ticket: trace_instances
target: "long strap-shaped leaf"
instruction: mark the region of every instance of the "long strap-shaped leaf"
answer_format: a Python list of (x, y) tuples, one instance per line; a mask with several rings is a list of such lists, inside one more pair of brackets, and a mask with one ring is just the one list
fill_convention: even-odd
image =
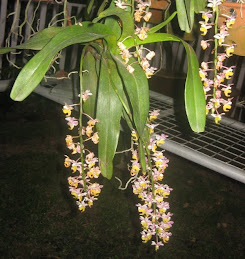
[[(98, 135), (99, 133), (98, 155), (100, 162), (101, 168), (101, 172), (104, 177), (111, 179), (113, 172), (113, 160), (116, 150), (118, 144), (118, 140), (120, 131), (120, 121), (122, 113), (122, 105), (112, 85), (112, 81), (111, 76), (113, 76), (115, 81), (115, 77), (118, 73), (115, 66), (109, 66), (108, 60), (104, 56), (101, 61), (101, 65), (99, 83), (99, 88), (97, 104), (97, 109), (96, 118), (100, 121), (97, 123)], [(120, 78), (118, 75), (118, 81)], [(117, 82), (120, 83), (120, 81)]]
[(194, 1), (192, 0), (176, 0), (176, 5), (178, 16), (178, 22), (181, 30), (186, 31), (184, 32), (190, 33), (192, 29), (194, 21)]
[(14, 46), (16, 47), (2, 48), (0, 50), (0, 54), (4, 54), (9, 52), (15, 49), (25, 49), (40, 50), (56, 35), (60, 32), (66, 28), (63, 27), (50, 27), (36, 33), (36, 34), (24, 43), (20, 45)]
[(16, 80), (10, 95), (13, 100), (17, 101), (21, 101), (25, 99), (36, 87), (40, 82), (51, 64), (54, 57), (59, 51), (68, 46), (73, 44), (80, 43), (84, 43), (109, 36), (112, 37), (113, 32), (106, 26), (102, 24), (93, 24), (89, 22), (86, 22), (81, 25), (75, 25), (67, 27), (50, 40), (46, 46), (39, 52), (24, 66)]
[(185, 108), (188, 120), (191, 127), (193, 131), (198, 132), (202, 132), (205, 130), (206, 116), (206, 104), (204, 92), (202, 83), (200, 79), (198, 67), (200, 67), (194, 51), (192, 47), (188, 44), (182, 40), (182, 42), (186, 50), (187, 55), (188, 59), (188, 71), (185, 84)]
[(88, 100), (84, 103), (83, 108), (84, 112), (88, 114), (92, 117), (94, 118), (95, 116), (96, 104), (98, 85), (98, 76), (96, 70), (96, 62), (95, 58), (92, 53), (89, 50), (85, 55), (83, 59), (83, 82), (84, 90), (89, 90), (92, 94)]
[[(133, 120), (137, 131), (141, 136), (144, 130), (149, 111), (149, 90), (148, 81), (142, 68), (136, 63), (132, 64), (134, 71), (133, 73), (129, 73), (127, 69), (120, 56), (113, 56), (113, 57), (117, 64), (120, 75), (124, 83), (127, 93), (129, 97), (133, 112)], [(131, 58), (130, 61), (134, 61)]]
[(135, 42), (132, 38), (125, 39), (124, 43), (128, 48), (132, 47), (136, 44), (140, 45), (150, 43), (164, 41), (175, 41), (182, 42), (185, 48), (187, 54), (188, 62), (188, 67), (186, 80), (185, 85), (185, 107), (189, 123), (192, 130), (196, 132), (203, 132), (205, 128), (206, 118), (206, 106), (205, 97), (201, 80), (199, 76), (199, 63), (197, 59), (196, 55), (193, 49), (189, 44), (177, 37), (173, 35), (164, 33), (152, 33), (154, 34), (149, 34), (147, 38), (143, 41), (135, 38)]
[(170, 23), (173, 18), (174, 18), (177, 13), (177, 11), (176, 11), (169, 17), (168, 18), (168, 19), (159, 24), (155, 26), (150, 28), (148, 33), (154, 33), (158, 31), (168, 24), (169, 23)]

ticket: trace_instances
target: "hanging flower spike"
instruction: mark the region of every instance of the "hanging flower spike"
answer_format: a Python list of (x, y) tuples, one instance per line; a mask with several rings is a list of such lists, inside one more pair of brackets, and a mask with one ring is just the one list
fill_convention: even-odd
[[(67, 148), (72, 151), (72, 155), (81, 154), (77, 159), (72, 159), (66, 155), (65, 156), (64, 166), (71, 169), (73, 176), (68, 177), (69, 190), (71, 194), (76, 201), (78, 208), (81, 212), (85, 211), (86, 207), (91, 207), (96, 198), (100, 193), (103, 186), (95, 182), (91, 183), (91, 179), (97, 179), (101, 173), (99, 165), (98, 166), (99, 161), (92, 151), (91, 153), (88, 149), (85, 149), (83, 143), (90, 140), (96, 145), (99, 141), (99, 137), (97, 132), (94, 133), (94, 129), (96, 124), (99, 120), (91, 118), (89, 115), (85, 114), (85, 118), (88, 118), (87, 124), (86, 126), (80, 125), (80, 130), (78, 128), (79, 136), (67, 135), (65, 139)], [(75, 117), (66, 117), (65, 119), (70, 127), (69, 129), (71, 130), (80, 123), (78, 121)], [(68, 106), (66, 103), (62, 110), (65, 114), (71, 115), (72, 106), (76, 105), (74, 104)], [(84, 102), (93, 94), (88, 90), (87, 90), (82, 93), (82, 102)], [(81, 145), (79, 141), (74, 141), (78, 138), (82, 143)]]
[[(138, 153), (133, 148), (132, 155), (132, 165), (130, 173), (135, 177), (132, 185), (133, 191), (140, 199), (141, 203), (136, 204), (140, 217), (140, 222), (142, 227), (141, 236), (142, 242), (145, 243), (152, 240), (151, 244), (155, 246), (156, 251), (167, 242), (172, 234), (169, 231), (173, 223), (171, 220), (172, 213), (165, 213), (169, 208), (169, 203), (165, 201), (172, 190), (168, 185), (160, 183), (164, 177), (164, 172), (168, 165), (168, 159), (163, 154), (163, 150), (157, 150), (159, 145), (161, 147), (167, 136), (163, 134), (162, 135), (150, 136), (148, 147), (148, 151), (145, 159), (149, 162), (146, 172), (142, 172), (138, 158)], [(159, 114), (159, 110), (149, 112), (148, 127), (151, 135), (152, 133), (153, 135), (154, 129), (157, 125), (151, 124), (150, 122), (156, 119)], [(133, 145), (136, 149), (138, 146), (137, 140), (133, 139), (135, 132), (132, 135)]]
[[(213, 36), (214, 40), (214, 44), (215, 48), (213, 52), (214, 54), (214, 60), (211, 62), (202, 62), (199, 72), (202, 81), (205, 94), (205, 99), (207, 100), (206, 111), (207, 115), (211, 110), (211, 114), (214, 118), (215, 123), (219, 124), (223, 114), (225, 114), (220, 111), (228, 112), (231, 108), (231, 99), (226, 100), (222, 97), (230, 97), (231, 89), (230, 85), (226, 86), (225, 83), (226, 80), (230, 80), (233, 75), (233, 70), (234, 66), (228, 67), (223, 66), (224, 61), (232, 55), (234, 51), (234, 44), (225, 44), (225, 39), (228, 35), (228, 29), (235, 21), (235, 17), (231, 16), (223, 15), (227, 18), (226, 23), (222, 25), (218, 28), (217, 24), (208, 23), (209, 19), (213, 16), (212, 20), (216, 20), (218, 6), (223, 2), (218, 0), (208, 0), (208, 8), (213, 9), (206, 12), (209, 14), (207, 16), (205, 12), (201, 12), (203, 16), (204, 21), (200, 22), (201, 26), (200, 30), (206, 33), (206, 25), (210, 25), (215, 26), (215, 30), (216, 34)], [(210, 47), (209, 41), (213, 40), (211, 39), (201, 41), (201, 45), (203, 49)], [(220, 52), (221, 47), (225, 47), (225, 52)], [(206, 72), (213, 69), (214, 73), (209, 74)], [(213, 75), (212, 80), (206, 77)]]

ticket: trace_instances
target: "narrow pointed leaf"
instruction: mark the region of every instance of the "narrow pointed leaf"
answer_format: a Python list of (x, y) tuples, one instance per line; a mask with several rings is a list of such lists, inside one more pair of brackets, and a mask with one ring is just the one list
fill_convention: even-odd
[(150, 29), (148, 33), (154, 33), (158, 31), (168, 24), (170, 22), (171, 22), (172, 19), (176, 16), (177, 12), (175, 11), (168, 19), (161, 23), (151, 28)]
[(86, 43), (98, 39), (107, 37), (108, 35), (112, 35), (113, 33), (108, 27), (102, 24), (93, 24), (89, 22), (85, 22), (81, 25), (83, 26), (77, 25), (66, 27), (59, 33), (48, 42), (43, 49), (39, 52), (24, 66), (16, 80), (11, 93), (11, 97), (13, 100), (20, 101), (24, 100), (37, 86), (40, 82), (49, 68), (52, 62), (54, 57), (59, 51), (68, 46), (73, 44), (80, 43)]
[(194, 1), (192, 0), (176, 0), (176, 7), (178, 14), (178, 22), (181, 30), (182, 30), (188, 33), (191, 32), (193, 26), (194, 20)]
[(203, 132), (205, 128), (206, 118), (206, 104), (204, 92), (202, 83), (199, 74), (199, 64), (195, 53), (193, 49), (190, 45), (183, 41), (182, 42), (184, 45), (187, 54), (188, 60), (188, 71), (185, 86), (185, 108), (188, 120), (191, 127), (193, 131), (198, 132)]
[(122, 105), (118, 98), (117, 94), (113, 88), (111, 79), (110, 74), (118, 73), (116, 69), (115, 71), (112, 66), (109, 70), (109, 67), (107, 61), (104, 57), (101, 62), (101, 66), (99, 82), (99, 88), (97, 105), (97, 109), (96, 118), (100, 121), (97, 123), (98, 135), (99, 133), (98, 155), (100, 162), (102, 175), (107, 178), (111, 179), (113, 172), (113, 160), (116, 150), (118, 144), (118, 140), (120, 131), (120, 122), (122, 111)]
[(98, 76), (96, 70), (96, 62), (95, 58), (92, 53), (89, 50), (85, 55), (83, 59), (83, 75), (82, 79), (84, 91), (89, 89), (92, 94), (88, 100), (84, 103), (83, 108), (84, 112), (88, 114), (92, 117), (94, 118), (95, 116), (96, 104), (98, 85)]
[(120, 56), (113, 56), (117, 64), (120, 75), (123, 81), (127, 92), (129, 97), (133, 112), (133, 120), (137, 131), (141, 136), (144, 130), (149, 111), (149, 90), (148, 81), (142, 68), (136, 63), (131, 66), (135, 69), (133, 73), (129, 73), (122, 60)]

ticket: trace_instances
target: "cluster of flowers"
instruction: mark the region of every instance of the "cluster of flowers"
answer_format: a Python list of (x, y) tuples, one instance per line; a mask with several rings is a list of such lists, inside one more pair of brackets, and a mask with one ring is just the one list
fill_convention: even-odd
[(156, 251), (167, 242), (172, 234), (169, 230), (174, 222), (171, 220), (172, 212), (165, 213), (169, 208), (169, 203), (165, 201), (168, 197), (172, 188), (165, 184), (160, 183), (163, 179), (165, 170), (168, 165), (169, 160), (163, 155), (164, 150), (158, 150), (160, 146), (164, 143), (167, 136), (163, 134), (161, 135), (153, 135), (156, 124), (152, 124), (152, 121), (156, 119), (159, 113), (159, 110), (155, 110), (150, 113), (149, 121), (147, 125), (149, 129), (150, 142), (147, 148), (148, 149), (148, 153), (145, 158), (148, 164), (146, 172), (143, 171), (139, 160), (139, 156), (137, 151), (138, 143), (138, 135), (134, 130), (132, 133), (133, 148), (132, 153), (132, 164), (130, 172), (131, 176), (136, 177), (132, 185), (133, 189), (133, 193), (140, 197), (141, 203), (136, 204), (140, 216), (140, 220), (142, 227), (141, 237), (143, 242), (145, 243), (151, 240), (155, 237), (151, 244), (155, 246)]
[[(225, 39), (228, 35), (228, 29), (235, 23), (235, 18), (232, 14), (231, 16), (225, 15), (226, 19), (226, 23), (220, 26), (218, 30), (217, 19), (219, 10), (218, 6), (222, 4), (222, 0), (208, 0), (208, 7), (210, 9), (206, 12), (202, 12), (202, 17), (205, 21), (200, 21), (201, 27), (200, 26), (201, 35), (205, 36), (210, 28), (215, 27), (215, 34), (213, 39), (207, 39), (201, 41), (201, 46), (204, 50), (210, 47), (210, 42), (214, 40), (214, 61), (206, 62), (202, 62), (199, 72), (203, 84), (207, 102), (206, 110), (208, 115), (210, 110), (213, 117), (216, 123), (218, 124), (223, 114), (226, 114), (222, 112), (228, 112), (231, 108), (232, 102), (232, 98), (230, 98), (232, 84), (225, 84), (225, 81), (231, 79), (233, 74), (234, 66), (228, 67), (224, 66), (224, 61), (233, 55), (235, 44), (225, 44)], [(218, 52), (217, 49), (221, 49), (222, 46), (225, 52)], [(211, 70), (214, 78), (210, 79), (209, 77)]]
[[(152, 67), (151, 67), (150, 63), (155, 54), (156, 53), (145, 48), (136, 46), (136, 50), (131, 53), (126, 47), (123, 43), (123, 41), (118, 43), (118, 46), (120, 50), (120, 53), (125, 64), (127, 64), (127, 70), (131, 73), (135, 72), (134, 71), (134, 67), (133, 69), (132, 64), (128, 64), (130, 58), (133, 56), (138, 59), (138, 61), (141, 66), (145, 72), (147, 78), (150, 78), (154, 73), (157, 69), (158, 68)], [(134, 19), (136, 23), (140, 23), (143, 19), (144, 22), (142, 27), (140, 27), (136, 26), (135, 33), (139, 39), (143, 41), (148, 37), (147, 32), (149, 28), (145, 26), (145, 22), (149, 21), (152, 15), (152, 13), (148, 11), (152, 1), (148, 0), (144, 1), (140, 0), (135, 0), (136, 4), (136, 7), (134, 13)], [(126, 9), (128, 7), (127, 0), (117, 0), (119, 1), (115, 1), (116, 6), (122, 9)], [(144, 54), (143, 50), (147, 50), (148, 54), (144, 56)]]
[[(67, 168), (71, 167), (72, 173), (75, 175), (68, 177), (69, 189), (73, 197), (77, 200), (76, 202), (80, 211), (84, 212), (87, 206), (91, 207), (94, 201), (100, 193), (103, 186), (98, 183), (94, 182), (92, 184), (91, 179), (98, 178), (101, 172), (98, 163), (98, 159), (94, 153), (84, 148), (83, 143), (90, 140), (95, 144), (97, 144), (99, 140), (98, 133), (94, 131), (94, 127), (98, 120), (91, 118), (89, 115), (85, 114), (88, 119), (86, 127), (78, 128), (78, 136), (67, 135), (65, 140), (67, 148), (72, 151), (71, 155), (78, 155), (78, 158), (75, 160), (66, 155), (65, 156), (64, 166)], [(75, 104), (71, 105), (65, 104), (63, 107), (63, 112), (66, 116), (65, 120), (66, 120), (70, 130), (73, 130), (79, 123), (75, 117), (71, 117), (72, 110), (74, 109), (73, 107), (81, 104)], [(88, 90), (82, 94), (82, 99), (84, 103), (91, 94)], [(82, 153), (81, 150), (81, 142), (82, 140)], [(79, 141), (75, 142), (75, 139), (81, 140)]]

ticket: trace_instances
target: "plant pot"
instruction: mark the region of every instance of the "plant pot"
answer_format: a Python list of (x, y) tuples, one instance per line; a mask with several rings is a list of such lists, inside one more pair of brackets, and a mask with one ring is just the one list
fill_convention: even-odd
[(221, 14), (228, 15), (235, 13), (236, 17), (235, 24), (228, 30), (229, 36), (228, 35), (225, 42), (228, 44), (235, 43), (236, 45), (235, 49), (234, 54), (242, 56), (245, 56), (245, 8), (245, 4), (226, 2), (224, 2), (220, 7), (220, 16), (218, 22), (219, 26), (226, 22), (225, 21), (226, 18)]
[(170, 3), (170, 1), (168, 0), (152, 0), (151, 3), (150, 11), (152, 12), (152, 16), (149, 22), (154, 24), (158, 24), (162, 22), (163, 20), (163, 13), (168, 7)]

